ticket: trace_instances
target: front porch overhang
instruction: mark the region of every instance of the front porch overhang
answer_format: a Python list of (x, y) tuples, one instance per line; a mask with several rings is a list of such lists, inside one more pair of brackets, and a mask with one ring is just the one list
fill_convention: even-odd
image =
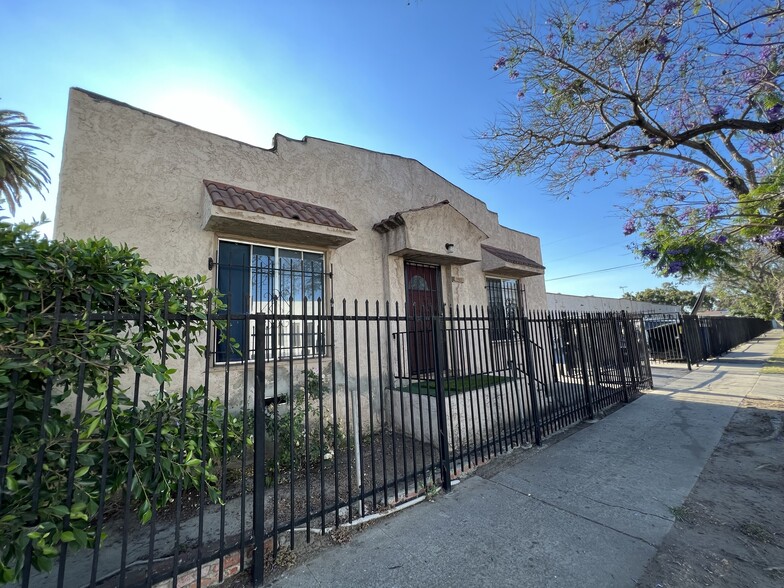
[(464, 265), (481, 261), (482, 257), (480, 244), (489, 237), (447, 201), (443, 201), (436, 204), (421, 208), (396, 213), (374, 225), (373, 229), (384, 236), (388, 255), (397, 255), (411, 261), (441, 265)]

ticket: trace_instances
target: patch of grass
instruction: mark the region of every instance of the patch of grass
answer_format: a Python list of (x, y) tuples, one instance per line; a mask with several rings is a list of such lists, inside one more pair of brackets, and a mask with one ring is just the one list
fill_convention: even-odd
[(769, 374), (784, 374), (784, 338), (783, 336), (773, 354), (767, 361), (761, 372)]
[[(443, 384), (444, 392), (446, 396), (468, 391), (480, 389), (501, 384), (510, 380), (508, 377), (485, 374), (478, 374), (459, 377), (448, 377), (443, 380)], [(432, 396), (436, 396), (436, 384), (435, 380), (425, 380), (417, 381), (412, 379), (408, 385), (403, 387), (403, 391)]]

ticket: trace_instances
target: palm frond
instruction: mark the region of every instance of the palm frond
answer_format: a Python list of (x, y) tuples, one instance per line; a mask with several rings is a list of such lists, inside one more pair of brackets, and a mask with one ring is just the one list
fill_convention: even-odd
[(22, 112), (9, 110), (0, 110), (0, 198), (5, 200), (12, 215), (15, 214), (16, 206), (20, 204), (24, 194), (32, 199), (33, 192), (43, 193), (51, 180), (46, 166), (40, 159), (41, 154), (50, 154), (41, 147), (47, 145), (50, 137), (38, 132), (39, 128), (30, 122)]

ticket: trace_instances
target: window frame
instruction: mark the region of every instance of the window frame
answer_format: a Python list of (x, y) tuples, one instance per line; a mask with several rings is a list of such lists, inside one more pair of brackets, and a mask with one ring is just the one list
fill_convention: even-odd
[[(500, 343), (514, 340), (515, 328), (507, 323), (519, 317), (525, 312), (524, 304), (523, 287), (520, 279), (501, 276), (485, 275), (485, 285), (487, 292), (488, 316), (489, 321), (488, 328), (491, 343)], [(515, 299), (515, 312), (513, 316), (508, 313), (508, 296), (513, 290)], [(492, 296), (493, 288), (490, 283), (498, 283), (497, 289), (502, 305), (496, 304)], [(514, 283), (514, 288), (504, 287), (504, 283)], [(497, 309), (501, 309), (501, 315), (496, 315)]]
[[(220, 284), (221, 261), (221, 243), (248, 246), (250, 254), (244, 268), (248, 286), (244, 304), (247, 308), (241, 312), (250, 316), (263, 313), (272, 314), (272, 307), (264, 305), (274, 305), (283, 275), (287, 270), (280, 268), (281, 250), (295, 251), (301, 254), (300, 260), (304, 261), (306, 254), (321, 256), (321, 314), (315, 309), (309, 314), (306, 309), (298, 313), (282, 311), (279, 303), (276, 314), (278, 322), (303, 325), (299, 332), (283, 333), (278, 325), (278, 338), (287, 337), (300, 337), (303, 341), (298, 345), (277, 345), (277, 358), (268, 352), (265, 361), (300, 361), (307, 357), (327, 357), (327, 325), (325, 309), (331, 284), (332, 273), (327, 271), (327, 250), (320, 250), (282, 243), (274, 243), (217, 236), (216, 257), (217, 261), (213, 282), (217, 291)], [(221, 330), (215, 327), (214, 333), (213, 365), (240, 365), (255, 360), (255, 347), (251, 344), (255, 339), (255, 321), (250, 321), (250, 326), (246, 328), (243, 337), (246, 342), (242, 347), (240, 357), (235, 357), (233, 352), (220, 349)], [(254, 301), (254, 273), (260, 274), (269, 270), (265, 268), (254, 268), (253, 247), (268, 248), (274, 251), (274, 263), (271, 269), (274, 282), (270, 290), (272, 294), (269, 300)], [(287, 316), (308, 316), (308, 341), (304, 340), (304, 320), (280, 318)], [(272, 328), (268, 323), (266, 338), (271, 344)], [(317, 304), (318, 296), (308, 300), (308, 307)], [(299, 303), (303, 302), (305, 289), (303, 284)], [(300, 270), (294, 270), (292, 274), (298, 274)], [(273, 346), (267, 345), (267, 349)]]

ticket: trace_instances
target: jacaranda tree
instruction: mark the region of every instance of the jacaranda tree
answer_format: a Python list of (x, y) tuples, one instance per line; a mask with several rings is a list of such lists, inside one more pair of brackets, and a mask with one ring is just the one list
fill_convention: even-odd
[(602, 3), (588, 1), (559, 4), (546, 16), (513, 19), (503, 24), (498, 32), (500, 56), (494, 68), (509, 75), (518, 97), (482, 135), (487, 156), (477, 172), (484, 177), (531, 173), (544, 176), (555, 193), (568, 195), (580, 179), (593, 178), (603, 183), (624, 177), (632, 187), (626, 208), (630, 213), (623, 232), (638, 235), (637, 252), (663, 275), (692, 275), (721, 270), (733, 257), (733, 249), (753, 239), (784, 257), (784, 198), (782, 194), (782, 131), (784, 127), (784, 5), (781, 0), (612, 0)]

